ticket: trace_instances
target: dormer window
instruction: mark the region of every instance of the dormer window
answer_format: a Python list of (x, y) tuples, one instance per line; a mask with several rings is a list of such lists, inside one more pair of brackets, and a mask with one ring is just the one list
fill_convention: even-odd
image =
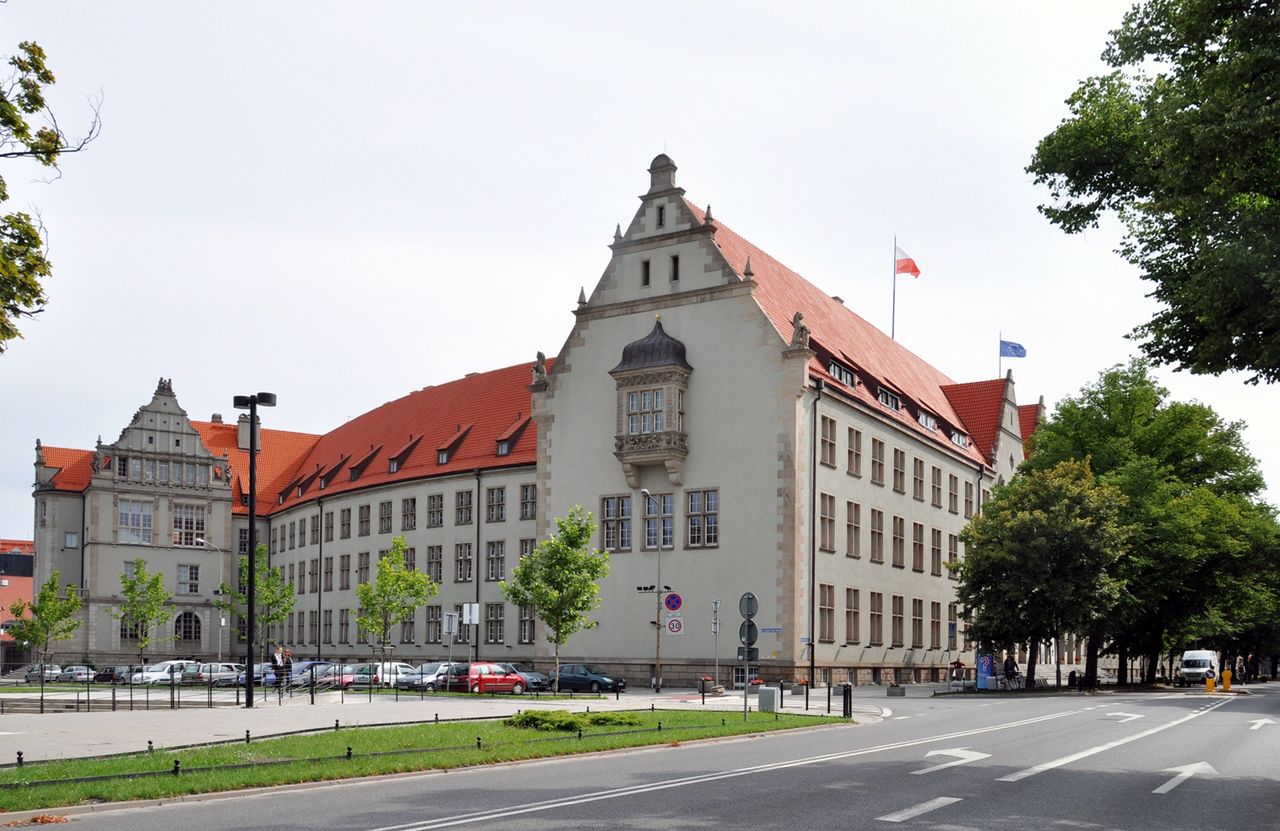
[(894, 393), (883, 387), (878, 388), (878, 399), (880, 403), (886, 407), (896, 411), (900, 409), (901, 405), (899, 397)]
[(321, 477), (318, 488), (322, 490), (326, 489), (328, 480), (329, 479)]
[(962, 448), (967, 448), (969, 445), (969, 440), (967, 435), (957, 431), (952, 431), (950, 438), (953, 443)]
[(856, 386), (856, 377), (852, 370), (836, 361), (832, 360), (829, 365), (829, 371), (833, 378), (852, 388)]
[(931, 431), (936, 431), (937, 427), (937, 422), (934, 416), (920, 409), (917, 413), (917, 420), (920, 425)]
[(510, 453), (510, 442), (507, 440), (502, 440), (497, 442), (496, 456), (508, 456)]
[(349, 481), (355, 482), (359, 475), (359, 471), (355, 468), (351, 468), (349, 471)]
[(398, 471), (399, 467), (399, 459), (391, 459), (389, 462), (389, 468), (388, 466), (389, 473), (394, 473)]
[(442, 449), (438, 451), (438, 457), (437, 461), (439, 465), (444, 465), (448, 463), (449, 459), (449, 449)]

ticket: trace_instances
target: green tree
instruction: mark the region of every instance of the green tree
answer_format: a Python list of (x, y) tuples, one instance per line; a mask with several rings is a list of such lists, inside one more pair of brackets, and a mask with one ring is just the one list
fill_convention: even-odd
[(173, 617), (174, 608), (170, 602), (172, 594), (165, 588), (163, 574), (147, 572), (145, 559), (137, 559), (132, 562), (131, 570), (121, 573), (120, 578), (123, 600), (111, 615), (122, 623), (126, 629), (138, 639), (139, 663), (144, 663), (143, 657), (146, 650), (152, 644), (174, 640), (176, 636), (158, 634), (156, 628)]
[(390, 550), (379, 558), (374, 582), (359, 584), (355, 590), (363, 612), (357, 617), (357, 626), (375, 637), (385, 663), (392, 626), (412, 616), (416, 610), (438, 593), (438, 586), (428, 575), (408, 569), (405, 562), (406, 543), (402, 534), (394, 539)]
[(564, 518), (556, 518), (557, 533), (540, 542), (532, 554), (521, 558), (512, 573), (512, 580), (500, 583), (507, 600), (518, 606), (531, 606), (547, 628), (547, 640), (553, 645), (558, 692), (561, 647), (577, 632), (597, 625), (589, 615), (600, 604), (599, 583), (608, 573), (608, 553), (589, 547), (596, 528), (591, 514), (575, 505)]
[[(81, 151), (100, 133), (100, 123), (96, 104), (88, 131), (82, 138), (72, 139), (63, 132), (45, 100), (45, 88), (55, 83), (55, 77), (46, 64), (45, 52), (37, 43), (24, 40), (7, 62), (11, 69), (9, 76), (0, 81), (0, 159), (34, 159), (40, 166), (56, 169), (61, 155)], [(22, 336), (17, 326), (20, 319), (33, 317), (42, 311), (46, 303), (43, 281), (52, 274), (40, 223), (27, 212), (13, 212), (0, 217), (0, 354), (9, 341)], [(0, 203), (9, 199), (6, 181), (0, 176)]]
[(1134, 6), (1111, 36), (1102, 57), (1114, 71), (1084, 80), (1067, 101), (1071, 114), (1039, 143), (1027, 171), (1050, 190), (1051, 203), (1039, 208), (1050, 221), (1069, 234), (1097, 225), (1101, 214), (1114, 210), (1127, 230), (1118, 252), (1155, 285), (1151, 295), (1162, 304), (1153, 318), (1134, 332), (1149, 357), (1203, 374), (1239, 370), (1255, 373), (1250, 382), (1280, 380), (1280, 195), (1276, 186), (1280, 178), (1280, 8), (1271, 0), (1149, 0)]
[[(296, 595), (284, 578), (281, 567), (273, 568), (269, 565), (267, 547), (259, 543), (255, 551), (255, 625), (254, 642), (260, 663), (265, 659), (265, 652), (269, 645), (271, 627), (284, 621), (293, 610), (296, 602)], [(239, 622), (246, 619), (248, 607), (247, 596), (241, 588), (247, 588), (249, 560), (248, 556), (240, 556), (239, 561), (239, 577), (236, 587), (225, 583), (220, 584), (214, 606), (227, 613), (237, 624), (237, 630), (241, 631)], [(247, 631), (240, 639), (248, 637)]]
[(1034, 684), (1037, 646), (1051, 638), (1060, 641), (1065, 634), (1088, 631), (1095, 618), (1113, 605), (1118, 589), (1109, 572), (1126, 547), (1127, 531), (1119, 520), (1124, 497), (1114, 488), (1098, 483), (1086, 461), (1066, 461), (1048, 469), (1016, 475), (1007, 485), (996, 488), (983, 510), (961, 533), (967, 557), (958, 565), (957, 597), (970, 624), (970, 636), (978, 642), (1007, 647), (1017, 642), (1029, 643), (1028, 684)]
[(14, 618), (7, 631), (16, 642), (29, 644), (37, 650), (43, 675), (43, 665), (51, 658), (52, 645), (57, 641), (69, 639), (82, 622), (77, 617), (82, 601), (75, 586), (67, 583), (64, 590), (60, 585), (60, 572), (54, 571), (40, 587), (32, 601), (19, 598), (11, 603), (7, 610)]

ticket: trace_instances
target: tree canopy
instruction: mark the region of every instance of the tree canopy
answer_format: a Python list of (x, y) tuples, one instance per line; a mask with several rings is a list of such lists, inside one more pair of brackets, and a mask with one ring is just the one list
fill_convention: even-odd
[(547, 640), (554, 646), (556, 676), (558, 680), (560, 649), (574, 633), (597, 625), (589, 615), (600, 604), (599, 583), (608, 573), (609, 553), (590, 548), (596, 527), (591, 514), (579, 506), (573, 506), (565, 517), (555, 519), (557, 533), (537, 544), (533, 553), (522, 558), (513, 570), (512, 579), (501, 583), (502, 592), (515, 605), (533, 607), (537, 617), (545, 623)]
[[(18, 53), (8, 58), (9, 76), (0, 81), (0, 159), (30, 159), (47, 168), (56, 169), (61, 155), (81, 151), (100, 134), (100, 122), (96, 106), (85, 136), (73, 139), (64, 133), (45, 98), (45, 89), (55, 83), (55, 77), (47, 65), (44, 51), (36, 42), (24, 41), (18, 45)], [(18, 326), (20, 319), (33, 317), (44, 309), (47, 302), (43, 283), (52, 273), (39, 218), (21, 211), (0, 215), (0, 354), (10, 341), (21, 336)], [(10, 199), (6, 181), (0, 176), (0, 203)]]
[(36, 649), (41, 663), (48, 660), (54, 642), (71, 638), (82, 621), (76, 617), (81, 607), (80, 596), (75, 586), (68, 583), (65, 587), (60, 585), (60, 572), (54, 571), (40, 587), (31, 601), (20, 598), (11, 603), (7, 611), (14, 617), (7, 631), (16, 642), (30, 645)]
[(374, 636), (377, 645), (385, 649), (390, 642), (391, 626), (408, 618), (438, 592), (438, 585), (427, 575), (407, 568), (405, 556), (407, 549), (405, 538), (401, 535), (394, 538), (391, 549), (379, 558), (374, 582), (359, 584), (355, 590), (362, 610), (357, 619), (357, 626)]
[(121, 574), (120, 578), (123, 600), (112, 616), (122, 622), (137, 637), (139, 656), (143, 655), (148, 646), (158, 642), (174, 640), (174, 635), (162, 635), (155, 631), (155, 627), (173, 617), (174, 607), (170, 602), (172, 595), (165, 587), (163, 574), (148, 572), (145, 559), (132, 560), (131, 569)]
[[(255, 553), (255, 631), (253, 640), (261, 656), (268, 644), (271, 627), (284, 621), (293, 610), (296, 602), (296, 595), (282, 575), (283, 567), (270, 568), (267, 547), (259, 543)], [(223, 583), (219, 586), (219, 598), (214, 602), (214, 606), (230, 614), (238, 625), (247, 625), (247, 594), (241, 590), (247, 588), (249, 560), (248, 556), (240, 556), (239, 561), (239, 578), (236, 587)]]
[(1102, 53), (1113, 72), (1085, 79), (1067, 100), (1071, 115), (1040, 141), (1027, 171), (1049, 189), (1051, 201), (1039, 209), (1051, 222), (1070, 234), (1095, 226), (1104, 212), (1116, 212), (1127, 231), (1118, 252), (1155, 286), (1150, 294), (1162, 305), (1154, 317), (1134, 332), (1149, 358), (1198, 373), (1252, 372), (1251, 382), (1280, 380), (1280, 6), (1270, 0), (1148, 0), (1129, 10)]

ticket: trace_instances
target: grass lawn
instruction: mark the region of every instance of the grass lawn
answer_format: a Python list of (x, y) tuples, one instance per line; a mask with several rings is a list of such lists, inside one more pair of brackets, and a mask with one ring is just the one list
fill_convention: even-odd
[[(345, 728), (337, 731), (170, 752), (160, 751), (97, 760), (75, 759), (34, 763), (0, 770), (0, 811), (17, 811), (97, 802), (156, 798), (288, 783), (342, 779), (381, 774), (451, 768), (637, 746), (680, 743), (684, 741), (849, 722), (833, 717), (752, 712), (746, 722), (737, 712), (647, 711), (588, 714), (609, 723), (560, 721), (557, 731), (510, 726), (503, 720), (374, 728)], [(85, 777), (110, 777), (95, 781), (39, 783)], [(175, 759), (180, 765), (181, 775), (173, 774)]]

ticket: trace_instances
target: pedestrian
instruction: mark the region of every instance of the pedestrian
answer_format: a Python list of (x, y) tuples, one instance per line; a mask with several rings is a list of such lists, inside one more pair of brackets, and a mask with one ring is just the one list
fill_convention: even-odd
[(278, 674), (283, 665), (283, 649), (281, 646), (277, 645), (271, 656), (271, 668), (272, 672)]
[(284, 654), (282, 668), (283, 673), (282, 677), (278, 677), (278, 684), (282, 686), (288, 684), (291, 680), (293, 661), (291, 650), (285, 649)]
[(1007, 651), (1005, 660), (1003, 666), (1004, 674), (1007, 681), (1010, 681), (1018, 675), (1018, 666), (1011, 651)]

